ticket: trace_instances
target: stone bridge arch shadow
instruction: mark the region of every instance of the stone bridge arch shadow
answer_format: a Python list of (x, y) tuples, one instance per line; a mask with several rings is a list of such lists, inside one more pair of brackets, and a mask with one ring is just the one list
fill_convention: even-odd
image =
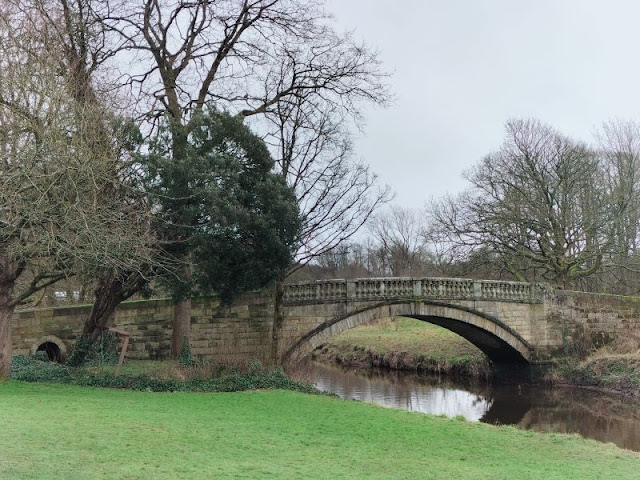
[(397, 316), (409, 317), (437, 325), (454, 332), (471, 342), (487, 355), (494, 365), (510, 364), (517, 365), (528, 365), (532, 360), (533, 348), (517, 333), (498, 319), (473, 309), (439, 302), (407, 302), (400, 301), (376, 304), (327, 321), (308, 332), (290, 346), (281, 358), (283, 364), (294, 364), (300, 361), (331, 338), (345, 331), (360, 325), (365, 325), (381, 319)]

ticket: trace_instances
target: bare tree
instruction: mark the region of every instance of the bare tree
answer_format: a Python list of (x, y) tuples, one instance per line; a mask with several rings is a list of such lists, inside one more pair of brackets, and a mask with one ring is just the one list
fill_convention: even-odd
[(636, 292), (640, 269), (640, 126), (636, 122), (616, 120), (605, 123), (597, 134), (597, 146), (604, 173), (604, 185), (608, 192), (613, 207), (621, 213), (612, 219), (613, 246), (606, 263), (606, 269), (600, 277), (600, 288), (619, 293)]
[[(148, 0), (139, 3), (113, 2), (99, 18), (106, 30), (119, 36), (129, 57), (121, 78), (133, 96), (138, 113), (154, 129), (159, 118), (169, 117), (172, 136), (171, 154), (177, 163), (181, 161), (193, 121), (209, 102), (226, 107), (241, 116), (253, 118), (254, 126), (260, 127), (281, 155), (276, 155), (282, 174), (297, 193), (305, 223), (300, 258), (304, 260), (333, 248), (354, 233), (377, 206), (388, 198), (388, 192), (374, 190), (375, 179), (363, 164), (352, 161), (348, 137), (339, 126), (347, 115), (358, 117), (360, 101), (382, 103), (388, 97), (376, 55), (347, 35), (338, 35), (331, 29), (321, 4), (303, 0), (200, 0), (189, 2)], [(175, 307), (173, 353), (178, 354), (184, 338), (190, 331), (190, 300), (185, 298)], [(189, 277), (188, 254), (183, 277)]]
[(431, 204), (431, 214), (442, 240), (454, 247), (468, 253), (480, 247), (487, 247), (497, 254), (512, 274), (519, 280), (526, 280), (535, 272), (541, 272), (544, 278), (563, 288), (569, 288), (579, 279), (588, 277), (601, 269), (604, 257), (612, 250), (613, 240), (611, 227), (624, 212), (624, 208), (613, 203), (603, 185), (603, 170), (596, 154), (584, 145), (566, 138), (548, 126), (534, 120), (516, 120), (506, 123), (507, 136), (501, 148), (495, 153), (489, 155), (466, 175), (473, 188), (456, 197), (447, 197)]
[[(158, 264), (145, 242), (152, 237), (149, 227), (149, 212), (141, 195), (130, 188), (131, 182), (138, 173), (130, 168), (132, 161), (130, 151), (135, 141), (135, 128), (115, 116), (113, 85), (105, 73), (107, 64), (119, 49), (117, 38), (107, 32), (97, 17), (96, 8), (102, 9), (102, 4), (88, 0), (8, 0), (13, 11), (22, 18), (24, 22), (44, 28), (48, 33), (49, 48), (56, 51), (57, 78), (64, 86), (77, 111), (101, 111), (102, 115), (90, 118), (85, 115), (78, 115), (77, 122), (84, 125), (87, 135), (84, 141), (92, 156), (112, 155), (119, 161), (112, 163), (111, 180), (102, 185), (102, 195), (112, 201), (111, 206), (120, 212), (121, 218), (127, 218), (132, 224), (131, 234), (142, 234), (140, 244), (145, 250), (138, 265), (126, 264), (127, 270), (116, 269), (110, 264), (100, 271), (94, 270), (91, 275), (96, 284), (94, 306), (85, 321), (80, 342), (77, 342), (71, 359), (79, 363), (83, 344), (88, 348), (102, 332), (113, 315), (118, 304), (138, 291), (148, 281), (143, 272), (148, 271), (150, 264)], [(116, 149), (113, 144), (114, 134), (121, 140)], [(108, 97), (111, 104), (107, 109), (102, 101)]]
[(359, 102), (367, 101), (384, 105), (388, 96), (384, 87), (376, 58), (363, 47), (354, 45), (349, 37), (340, 37), (329, 31), (319, 31), (316, 37), (308, 39), (307, 52), (284, 45), (276, 72), (265, 79), (265, 92), (290, 89), (294, 93), (265, 109), (246, 109), (241, 111), (241, 115), (255, 115), (258, 111), (264, 118), (259, 125), (266, 133), (267, 142), (272, 145), (278, 169), (296, 193), (303, 217), (303, 232), (294, 270), (350, 239), (365, 223), (376, 209), (385, 204), (392, 198), (389, 188), (379, 186), (376, 177), (364, 163), (355, 159), (348, 125), (352, 122), (361, 122)]
[[(61, 279), (78, 272), (90, 273), (106, 268), (118, 270), (132, 268), (148, 245), (144, 226), (131, 221), (126, 210), (138, 207), (124, 204), (104, 193), (124, 186), (114, 172), (122, 172), (122, 140), (117, 122), (110, 122), (110, 113), (99, 106), (77, 102), (67, 80), (59, 70), (66, 60), (49, 23), (38, 16), (27, 15), (13, 4), (4, 4), (0, 12), (0, 147), (2, 153), (0, 183), (0, 377), (8, 377), (11, 354), (11, 315), (16, 306), (35, 292)], [(108, 136), (96, 135), (95, 127), (102, 124)]]
[(378, 245), (386, 268), (380, 273), (398, 276), (424, 275), (430, 262), (428, 251), (426, 246), (424, 233), (425, 227), (424, 222), (417, 211), (396, 206), (375, 216), (370, 225), (370, 230)]

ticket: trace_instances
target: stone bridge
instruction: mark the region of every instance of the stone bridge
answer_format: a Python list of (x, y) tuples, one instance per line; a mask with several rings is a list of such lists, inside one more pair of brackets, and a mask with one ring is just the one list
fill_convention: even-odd
[(540, 285), (500, 281), (475, 281), (467, 279), (414, 278), (375, 278), (373, 279), (337, 280), (287, 286), (284, 297), (285, 329), (293, 335), (283, 335), (287, 347), (282, 356), (286, 360), (303, 357), (332, 337), (348, 329), (383, 318), (398, 316), (414, 318), (442, 326), (462, 336), (477, 346), (496, 363), (528, 362), (536, 358), (539, 351), (555, 346), (549, 324), (543, 321), (545, 314), (543, 289)]
[[(195, 355), (214, 361), (240, 362), (257, 359), (265, 363), (295, 361), (303, 357), (335, 335), (355, 326), (394, 316), (410, 317), (442, 326), (464, 337), (484, 351), (496, 363), (534, 363), (548, 360), (558, 353), (577, 346), (601, 345), (630, 330), (640, 327), (640, 298), (551, 290), (540, 285), (515, 282), (440, 278), (367, 278), (348, 280), (332, 280), (286, 285), (283, 297), (279, 332), (274, 333), (275, 305), (272, 292), (246, 294), (230, 306), (223, 306), (214, 298), (195, 299), (193, 303), (191, 348)], [(27, 354), (43, 349), (63, 359), (79, 332), (90, 305), (60, 308), (18, 311), (14, 316), (14, 353)], [(169, 352), (173, 306), (169, 300), (125, 302), (116, 313), (115, 325), (132, 333), (129, 354), (130, 358), (164, 358)]]

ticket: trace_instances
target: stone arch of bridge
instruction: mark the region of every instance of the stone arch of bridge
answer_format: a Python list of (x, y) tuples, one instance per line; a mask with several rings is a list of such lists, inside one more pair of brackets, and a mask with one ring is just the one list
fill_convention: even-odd
[(400, 316), (413, 318), (441, 326), (458, 334), (472, 343), (485, 353), (493, 363), (530, 363), (532, 355), (532, 348), (519, 334), (498, 319), (478, 311), (453, 305), (425, 302), (398, 302), (379, 304), (369, 307), (326, 321), (303, 336), (287, 349), (282, 358), (283, 363), (298, 361), (309, 354), (316, 348), (325, 343), (331, 338), (349, 329), (385, 318)]

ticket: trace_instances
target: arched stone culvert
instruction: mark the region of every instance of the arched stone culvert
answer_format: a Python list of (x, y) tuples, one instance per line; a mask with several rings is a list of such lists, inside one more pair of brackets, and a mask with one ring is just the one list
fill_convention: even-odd
[(49, 359), (49, 360), (57, 363), (61, 363), (65, 361), (67, 357), (67, 347), (63, 340), (55, 336), (48, 335), (41, 338), (31, 346), (31, 355), (35, 355), (39, 351), (44, 351)]

